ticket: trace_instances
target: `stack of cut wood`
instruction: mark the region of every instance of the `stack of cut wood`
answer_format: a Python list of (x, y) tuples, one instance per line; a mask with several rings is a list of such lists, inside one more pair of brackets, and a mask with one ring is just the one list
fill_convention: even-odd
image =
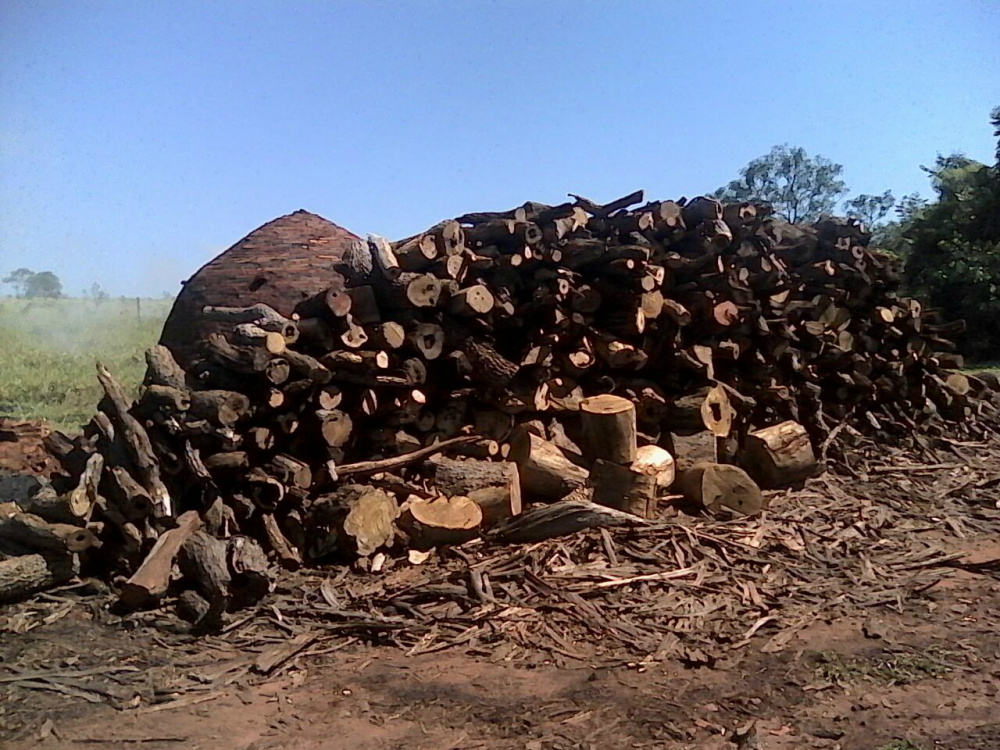
[(944, 336), (960, 329), (896, 293), (898, 277), (892, 260), (867, 248), (868, 236), (858, 223), (828, 218), (808, 228), (775, 220), (762, 205), (720, 203), (710, 198), (645, 203), (641, 191), (604, 206), (580, 197), (558, 206), (529, 203), (508, 212), (467, 214), (395, 243), (376, 236), (355, 243), (338, 263), (336, 283), (285, 318), (266, 306), (204, 309), (204, 314), (231, 327), (201, 343), (203, 356), (184, 372), (164, 346), (153, 347), (141, 397), (132, 405), (107, 371), (98, 367), (106, 396), (81, 438), (53, 434), (48, 444), (67, 470), (69, 487), (83, 486), (106, 545), (91, 555), (129, 579), (122, 596), (130, 607), (164, 595), (178, 560), (188, 610), (205, 623), (266, 591), (266, 556), (289, 568), (320, 559), (361, 559), (382, 566), (381, 550), (408, 545), (415, 550), (466, 541), (498, 523), (509, 531), (523, 504), (569, 500), (587, 517), (652, 516), (675, 479), (673, 435), (712, 430), (719, 463), (687, 468), (678, 484), (680, 494), (712, 512), (756, 513), (763, 503), (758, 487), (787, 486), (810, 475), (837, 425), (896, 433), (933, 432), (948, 418), (982, 432), (997, 409), (987, 398), (989, 383), (947, 370), (961, 363)]

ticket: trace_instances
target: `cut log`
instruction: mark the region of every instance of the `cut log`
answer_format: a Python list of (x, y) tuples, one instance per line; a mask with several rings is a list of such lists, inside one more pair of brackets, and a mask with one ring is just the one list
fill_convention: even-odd
[(414, 548), (426, 550), (441, 545), (458, 545), (478, 536), (483, 520), (483, 513), (479, 506), (469, 498), (464, 496), (446, 497), (442, 496), (432, 500), (416, 497), (408, 500), (399, 519), (399, 526), (411, 537), (411, 544)]
[(611, 395), (601, 395), (584, 399), (580, 404), (580, 410), (583, 438), (581, 447), (585, 457), (591, 460), (601, 459), (626, 466), (635, 461), (637, 453), (637, 433), (635, 405), (627, 399)]
[(259, 303), (248, 307), (239, 308), (233, 307), (205, 306), (202, 310), (202, 314), (206, 319), (235, 324), (252, 324), (266, 331), (276, 332), (288, 339), (294, 339), (297, 335), (294, 321), (283, 316), (266, 304)]
[(74, 525), (48, 522), (38, 516), (28, 513), (16, 513), (0, 521), (0, 539), (6, 540), (31, 550), (56, 552), (62, 554), (81, 552), (102, 544), (91, 530)]
[(673, 485), (676, 473), (675, 461), (671, 453), (664, 448), (657, 445), (645, 445), (638, 448), (636, 460), (631, 464), (630, 470), (653, 477), (658, 492), (667, 490)]
[(494, 307), (494, 298), (486, 286), (478, 284), (463, 289), (449, 299), (447, 309), (452, 314), (466, 317), (487, 315)]
[(392, 543), (395, 531), (394, 523), (399, 516), (399, 507), (394, 497), (382, 490), (362, 485), (351, 485), (340, 486), (335, 492), (318, 498), (309, 506), (305, 522), (307, 528), (311, 529), (311, 542), (309, 553), (312, 558), (319, 559), (332, 554), (367, 556)]
[(227, 390), (202, 390), (190, 392), (190, 406), (188, 412), (190, 416), (200, 419), (206, 419), (217, 425), (232, 428), (251, 413), (251, 402), (247, 396), (238, 392)]
[(816, 474), (819, 468), (808, 433), (802, 425), (793, 421), (787, 421), (749, 433), (739, 459), (740, 466), (765, 489), (772, 489), (793, 486)]
[(518, 468), (514, 463), (467, 460), (461, 461), (439, 457), (435, 462), (434, 487), (445, 496), (466, 496), (478, 505), (482, 511), (483, 524), (488, 527), (503, 519), (519, 514), (522, 506)]
[(759, 514), (765, 506), (765, 500), (758, 486), (743, 469), (731, 465), (708, 463), (697, 463), (682, 473), (678, 483), (678, 488), (686, 500), (713, 514), (723, 514), (728, 512), (741, 516), (751, 516)]
[(516, 428), (511, 438), (511, 450), (509, 459), (517, 464), (522, 492), (530, 498), (545, 501), (553, 501), (562, 499), (578, 488), (586, 484), (588, 472), (575, 464), (554, 444), (522, 428)]
[(23, 511), (40, 517), (48, 521), (68, 524), (81, 525), (88, 520), (98, 499), (97, 490), (104, 464), (103, 454), (95, 453), (89, 459), (76, 487), (68, 493), (59, 496), (50, 486), (43, 486), (31, 495), (20, 500), (19, 505)]
[(656, 496), (657, 488), (655, 476), (636, 471), (629, 467), (599, 459), (594, 462), (588, 480), (593, 490), (593, 502), (644, 518), (652, 518), (656, 511)]
[(13, 602), (67, 582), (79, 573), (79, 563), (75, 556), (54, 554), (31, 554), (17, 556), (4, 560), (0, 560), (0, 603)]
[(188, 511), (177, 517), (177, 526), (160, 535), (156, 543), (139, 568), (122, 587), (119, 597), (119, 603), (127, 609), (135, 609), (156, 600), (166, 593), (170, 583), (171, 572), (175, 560), (181, 548), (190, 536), (201, 527), (201, 519), (197, 511)]

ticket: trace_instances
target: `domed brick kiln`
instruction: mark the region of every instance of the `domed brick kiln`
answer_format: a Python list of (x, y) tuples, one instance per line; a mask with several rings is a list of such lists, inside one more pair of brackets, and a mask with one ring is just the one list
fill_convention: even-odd
[(160, 342), (171, 350), (181, 366), (187, 367), (198, 354), (199, 344), (211, 333), (227, 329), (226, 324), (206, 320), (202, 314), (204, 306), (224, 306), (241, 307), (263, 302), (288, 317), (299, 302), (324, 290), (334, 283), (334, 265), (357, 236), (323, 217), (300, 210), (262, 225), (201, 268), (185, 283), (164, 325)]

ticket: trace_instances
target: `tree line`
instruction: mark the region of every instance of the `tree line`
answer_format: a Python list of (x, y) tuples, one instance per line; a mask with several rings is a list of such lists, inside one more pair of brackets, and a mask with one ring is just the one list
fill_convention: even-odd
[(812, 222), (824, 215), (838, 212), (864, 222), (873, 231), (873, 244), (901, 259), (905, 294), (923, 299), (950, 319), (965, 319), (969, 328), (958, 342), (965, 355), (975, 361), (1000, 360), (1000, 106), (990, 114), (997, 143), (994, 165), (984, 164), (959, 153), (937, 157), (932, 167), (921, 167), (928, 175), (934, 196), (929, 200), (913, 193), (898, 200), (888, 190), (881, 194), (861, 194), (843, 201), (849, 190), (841, 178), (843, 166), (821, 156), (811, 156), (803, 148), (781, 145), (746, 164), (737, 178), (715, 191), (715, 197), (729, 201), (769, 202), (777, 215), (791, 222)]

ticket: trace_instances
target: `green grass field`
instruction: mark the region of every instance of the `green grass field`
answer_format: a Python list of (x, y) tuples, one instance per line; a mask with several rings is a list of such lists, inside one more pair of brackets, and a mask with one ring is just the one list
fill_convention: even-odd
[(141, 319), (137, 314), (135, 298), (97, 301), (86, 299), (35, 300), (0, 299), (0, 416), (27, 419), (44, 419), (64, 430), (74, 432), (90, 419), (101, 396), (95, 373), (95, 361), (101, 360), (131, 394), (136, 390), (145, 370), (144, 350), (157, 341), (173, 300), (140, 300)]

